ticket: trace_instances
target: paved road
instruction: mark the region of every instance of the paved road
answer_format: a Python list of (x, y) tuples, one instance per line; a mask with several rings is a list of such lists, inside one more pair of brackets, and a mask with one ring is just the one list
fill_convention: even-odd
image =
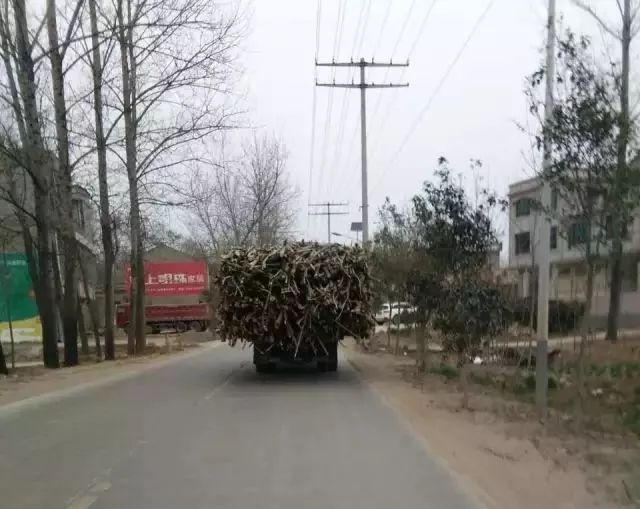
[(449, 475), (429, 457), (395, 414), (380, 401), (345, 361), (336, 374), (295, 371), (266, 375), (255, 375), (249, 352), (221, 345), (127, 379), (9, 411), (0, 408), (0, 508), (127, 509), (252, 509), (389, 509), (394, 508), (477, 509), (481, 505), (471, 502)]

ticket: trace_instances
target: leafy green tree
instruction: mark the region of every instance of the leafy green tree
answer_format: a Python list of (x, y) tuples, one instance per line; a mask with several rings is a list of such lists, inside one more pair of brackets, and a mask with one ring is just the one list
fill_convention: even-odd
[[(397, 277), (409, 300), (416, 308), (416, 321), (418, 328), (416, 336), (418, 369), (423, 370), (425, 366), (425, 343), (435, 315), (439, 317), (438, 323), (442, 325), (449, 319), (453, 320), (453, 307), (443, 305), (451, 300), (447, 297), (465, 281), (479, 280), (486, 264), (489, 251), (498, 244), (489, 215), (491, 209), (500, 203), (494, 196), (484, 192), (482, 202), (475, 207), (470, 204), (462, 187), (454, 182), (446, 159), (440, 158), (436, 172), (437, 183), (425, 182), (421, 193), (413, 197), (409, 211), (402, 213), (387, 201), (381, 212), (381, 228), (376, 237), (376, 246), (388, 246), (402, 252), (402, 261), (396, 260), (400, 267), (386, 266)], [(470, 306), (466, 311), (473, 312)]]
[(578, 367), (578, 392), (582, 396), (583, 382), (583, 361), (593, 298), (595, 270), (599, 261), (602, 247), (611, 237), (608, 224), (622, 206), (616, 189), (618, 177), (618, 139), (620, 132), (620, 118), (616, 106), (616, 77), (611, 72), (600, 69), (594, 61), (589, 39), (568, 32), (564, 40), (559, 41), (556, 86), (556, 99), (551, 117), (546, 123), (541, 119), (542, 103), (537, 97), (545, 71), (544, 67), (532, 75), (528, 92), (530, 110), (540, 118), (540, 125), (536, 138), (537, 149), (541, 151), (546, 143), (550, 153), (547, 168), (540, 175), (558, 194), (562, 205), (557, 212), (561, 225), (561, 231), (572, 246), (581, 250), (586, 268), (585, 312), (583, 320)]

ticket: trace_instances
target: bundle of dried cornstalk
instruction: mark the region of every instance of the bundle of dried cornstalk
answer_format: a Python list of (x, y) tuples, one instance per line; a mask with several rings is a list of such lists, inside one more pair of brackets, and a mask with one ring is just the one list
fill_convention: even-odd
[(218, 315), (220, 322), (219, 333), (233, 344), (238, 340), (262, 344), (276, 343), (288, 350), (309, 347), (315, 351), (317, 346), (336, 341), (346, 335), (365, 338), (373, 324), (371, 309), (371, 283), (366, 254), (362, 249), (338, 245), (324, 245), (297, 243), (274, 247), (235, 249), (222, 258), (217, 282), (220, 292)]

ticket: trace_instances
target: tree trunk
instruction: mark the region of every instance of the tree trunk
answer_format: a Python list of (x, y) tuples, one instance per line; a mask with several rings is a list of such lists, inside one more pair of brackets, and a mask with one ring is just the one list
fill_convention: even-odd
[(99, 315), (95, 300), (91, 298), (85, 264), (80, 251), (78, 254), (78, 263), (81, 275), (81, 279), (89, 313), (92, 331), (93, 335), (94, 335), (96, 360), (101, 362), (102, 358), (102, 351), (100, 342), (99, 323)]
[(77, 315), (78, 283), (76, 264), (76, 246), (73, 216), (71, 170), (69, 160), (69, 142), (67, 122), (67, 114), (64, 84), (63, 59), (58, 35), (56, 1), (52, 0), (47, 0), (47, 10), (46, 14), (49, 49), (48, 54), (51, 65), (51, 73), (55, 119), (58, 163), (60, 168), (59, 175), (59, 184), (56, 188), (58, 219), (62, 235), (64, 284), (63, 307), (62, 313), (64, 344), (64, 366), (76, 365), (78, 361), (77, 337), (78, 333)]
[(82, 308), (81, 300), (82, 299), (78, 298), (77, 305), (77, 320), (78, 326), (81, 345), (81, 353), (85, 356), (89, 356), (89, 346), (88, 339), (85, 326), (84, 316)]
[[(620, 133), (618, 138), (616, 178), (614, 184), (615, 195), (622, 197), (625, 202), (624, 195), (627, 191), (628, 183), (626, 177), (628, 173), (627, 151), (629, 142), (630, 130), (629, 86), (630, 78), (630, 48), (632, 36), (631, 29), (632, 20), (630, 0), (624, 0), (621, 46), (622, 59), (620, 86)], [(610, 256), (612, 265), (609, 310), (607, 320), (607, 339), (616, 342), (618, 335), (623, 272), (622, 267), (622, 241), (623, 227), (618, 214), (612, 214), (613, 230), (612, 250)], [(622, 221), (628, 220), (627, 214), (623, 214)]]
[(130, 204), (131, 262), (132, 292), (130, 322), (128, 337), (128, 354), (142, 353), (146, 345), (145, 330), (145, 321), (144, 268), (142, 246), (142, 234), (138, 188), (136, 149), (136, 80), (135, 57), (133, 47), (133, 31), (130, 0), (127, 0), (127, 21), (125, 25), (123, 0), (118, 0), (117, 6), (118, 28), (118, 40), (121, 60), (123, 113), (125, 132), (126, 166), (129, 186)]
[(8, 369), (6, 362), (6, 360), (1, 341), (0, 343), (0, 374), (7, 375), (9, 374)]
[(577, 374), (576, 387), (577, 391), (576, 406), (578, 420), (580, 420), (583, 414), (585, 397), (584, 390), (584, 368), (586, 347), (590, 330), (590, 324), (592, 312), (594, 279), (595, 264), (590, 254), (587, 254), (587, 269), (586, 292), (585, 313), (581, 327), (581, 338), (579, 346), (579, 350), (577, 364)]
[(39, 311), (42, 329), (43, 345), (43, 359), (45, 367), (52, 368), (59, 368), (58, 345), (58, 326), (53, 267), (53, 259), (51, 249), (51, 240), (49, 220), (49, 216), (51, 209), (49, 191), (35, 189), (35, 206), (38, 225), (38, 241), (37, 260), (39, 276), (38, 291), (41, 293)]
[(114, 326), (114, 303), (113, 270), (115, 262), (115, 256), (107, 174), (107, 167), (106, 142), (104, 134), (103, 103), (102, 91), (103, 73), (97, 17), (96, 0), (89, 0), (89, 10), (92, 38), (92, 68), (94, 107), (96, 144), (98, 163), (98, 182), (99, 186), (101, 234), (104, 254), (104, 272), (103, 286), (105, 303), (104, 308), (104, 332), (105, 360), (115, 360)]
[(16, 70), (24, 111), (24, 137), (21, 141), (34, 185), (35, 217), (37, 229), (37, 262), (32, 265), (37, 266), (38, 278), (34, 285), (42, 327), (43, 357), (44, 365), (49, 368), (59, 368), (57, 344), (58, 333), (56, 321), (55, 300), (53, 285), (52, 262), (50, 250), (51, 242), (51, 189), (51, 165), (46, 153), (42, 137), (36, 95), (35, 74), (24, 0), (13, 0), (14, 21), (16, 32), (15, 43), (17, 52), (16, 63)]
[(420, 310), (418, 312), (418, 325), (416, 328), (416, 366), (419, 373), (424, 373), (426, 368), (426, 329), (429, 319), (428, 315), (424, 311)]
[(129, 330), (129, 344), (131, 345), (133, 338), (133, 353), (142, 354), (146, 348), (145, 313), (144, 262), (141, 238), (141, 221), (139, 207), (137, 188), (135, 184), (130, 189), (130, 200), (131, 212), (130, 216), (131, 228), (132, 249), (131, 253), (132, 287), (131, 318)]

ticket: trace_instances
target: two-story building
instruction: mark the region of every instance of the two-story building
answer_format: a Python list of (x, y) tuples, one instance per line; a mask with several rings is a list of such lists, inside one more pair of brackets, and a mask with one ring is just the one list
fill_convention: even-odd
[[(550, 298), (561, 300), (585, 300), (586, 268), (584, 261), (584, 246), (586, 238), (586, 230), (580, 222), (572, 220), (567, 206), (555, 191), (551, 192), (550, 215), (535, 206), (540, 200), (542, 185), (538, 177), (513, 183), (509, 188), (509, 268), (516, 283), (518, 296), (526, 297), (534, 293), (537, 282), (537, 261), (539, 257), (540, 233), (542, 222), (552, 215), (550, 233)], [(623, 283), (621, 303), (621, 326), (640, 325), (640, 209), (627, 229), (623, 245)], [(603, 323), (608, 313), (610, 281), (610, 265), (608, 261), (609, 246), (605, 243), (599, 246), (600, 261), (595, 275), (593, 312), (596, 325)]]

